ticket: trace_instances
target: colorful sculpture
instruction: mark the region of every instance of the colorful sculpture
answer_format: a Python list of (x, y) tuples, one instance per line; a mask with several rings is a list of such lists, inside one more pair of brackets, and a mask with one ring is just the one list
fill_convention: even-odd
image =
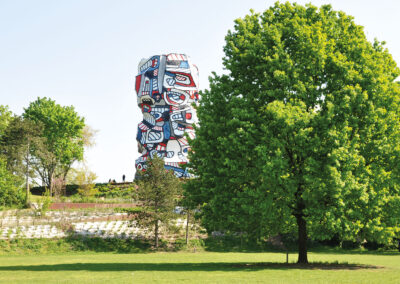
[(137, 171), (144, 171), (146, 168), (146, 162), (149, 157), (152, 158), (156, 155), (164, 159), (166, 169), (172, 169), (178, 178), (189, 177), (189, 174), (179, 166), (188, 162), (187, 156), (189, 147), (185, 134), (192, 138), (195, 136), (193, 125), (197, 120), (196, 113), (191, 104), (198, 102), (198, 70), (196, 66), (191, 63), (189, 57), (183, 54), (169, 54), (167, 55), (159, 55), (153, 56), (148, 59), (142, 59), (138, 66), (139, 73), (136, 77), (136, 82), (135, 87), (137, 95), (137, 102), (143, 114), (143, 120), (139, 123), (137, 132), (138, 150), (142, 155), (137, 159), (135, 164)]

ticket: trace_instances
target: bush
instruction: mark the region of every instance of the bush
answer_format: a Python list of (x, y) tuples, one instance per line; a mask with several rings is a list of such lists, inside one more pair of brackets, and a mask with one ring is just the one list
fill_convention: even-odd
[[(69, 196), (77, 194), (78, 191), (77, 190), (79, 186), (74, 184), (67, 184), (66, 187), (66, 196)], [(32, 187), (30, 191), (31, 191), (31, 194), (36, 195), (41, 195), (45, 194), (46, 188), (45, 186), (34, 186), (36, 187)]]
[(40, 209), (41, 216), (44, 216), (47, 211), (49, 210), (51, 203), (52, 200), (50, 196), (50, 192), (47, 188), (45, 192), (43, 195), (44, 197), (42, 205)]
[(98, 191), (98, 192), (95, 197), (114, 198), (126, 198), (133, 199), (137, 196), (136, 195), (137, 190), (135, 186), (127, 186), (129, 187), (123, 186), (116, 186), (108, 184), (104, 185), (104, 184), (101, 185), (97, 185), (96, 187)]
[(146, 241), (127, 239), (110, 238), (104, 239), (96, 237), (92, 238), (78, 237), (66, 237), (68, 238), (52, 239), (24, 239), (0, 240), (0, 254), (16, 254), (20, 255), (33, 254), (55, 254), (71, 252), (83, 252), (87, 251), (102, 252), (133, 253), (140, 253), (145, 252), (150, 249), (150, 244)]

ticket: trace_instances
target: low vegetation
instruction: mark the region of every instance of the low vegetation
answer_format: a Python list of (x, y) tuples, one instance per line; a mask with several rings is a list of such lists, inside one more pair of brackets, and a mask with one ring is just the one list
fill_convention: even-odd
[(99, 253), (95, 252), (77, 253), (69, 252), (53, 255), (0, 256), (0, 282), (9, 283), (113, 283), (290, 283), (397, 283), (400, 278), (400, 265), (398, 254), (388, 255), (364, 254), (356, 252), (334, 252), (316, 251), (310, 250), (309, 255), (310, 264), (306, 266), (293, 263), (296, 259), (295, 255), (289, 255), (289, 264), (285, 264), (285, 254), (273, 252), (252, 253), (210, 252), (190, 252), (168, 253), (163, 252), (151, 253)]

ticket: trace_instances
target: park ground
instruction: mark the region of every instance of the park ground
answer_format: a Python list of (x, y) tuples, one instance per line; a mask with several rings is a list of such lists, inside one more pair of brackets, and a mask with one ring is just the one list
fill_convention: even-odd
[[(378, 248), (372, 251), (365, 248), (346, 249), (335, 247), (326, 247), (312, 242), (308, 257), (310, 265), (296, 265), (297, 258), (296, 247), (290, 248), (289, 263), (286, 265), (286, 253), (269, 246), (254, 246), (243, 244), (237, 239), (205, 237), (191, 231), (192, 240), (188, 248), (184, 244), (184, 233), (182, 227), (170, 241), (163, 240), (161, 247), (157, 252), (149, 242), (132, 239), (104, 238), (96, 236), (97, 228), (93, 236), (89, 235), (72, 234), (66, 238), (10, 239), (6, 233), (0, 241), (0, 283), (110, 283), (282, 283), (400, 283), (400, 253), (392, 248)], [(10, 227), (15, 220), (19, 220), (15, 226), (23, 224), (27, 227), (32, 226), (43, 226), (43, 222), (54, 223), (59, 214), (72, 225), (77, 222), (100, 223), (94, 219), (93, 214), (100, 218), (102, 214), (110, 214), (105, 222), (111, 223), (116, 221), (110, 217), (117, 213), (113, 208), (88, 208), (84, 209), (49, 210), (38, 216), (28, 214), (27, 210), (12, 210), (7, 212), (14, 215), (7, 219), (3, 218), (1, 225)], [(42, 202), (43, 197), (34, 197), (34, 202)]]
[(250, 253), (246, 252), (192, 252), (154, 252), (129, 254), (88, 252), (38, 255), (0, 255), (0, 283), (286, 283), (400, 283), (400, 253), (393, 252), (330, 251), (321, 251), (309, 252), (309, 259), (312, 264), (305, 266), (300, 266), (294, 263), (297, 257), (294, 253), (289, 255), (289, 264), (285, 264), (286, 258), (285, 253), (269, 252)]

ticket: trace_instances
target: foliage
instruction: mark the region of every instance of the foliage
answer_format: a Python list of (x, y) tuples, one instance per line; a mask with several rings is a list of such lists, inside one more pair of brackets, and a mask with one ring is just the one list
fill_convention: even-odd
[(160, 158), (156, 157), (147, 161), (147, 167), (146, 171), (139, 174), (140, 178), (138, 184), (137, 194), (143, 210), (140, 214), (140, 218), (137, 218), (138, 223), (145, 226), (150, 226), (154, 228), (155, 242), (155, 247), (158, 247), (159, 231), (160, 225), (168, 226), (169, 221), (175, 218), (174, 209), (177, 204), (177, 198), (181, 191), (179, 180), (174, 175), (173, 171), (167, 171), (164, 167), (164, 161)]
[(84, 166), (78, 169), (73, 169), (72, 172), (70, 179), (70, 182), (74, 184), (78, 185), (78, 194), (79, 194), (83, 197), (91, 197), (95, 196), (98, 192), (99, 191), (95, 188), (95, 184), (94, 182), (97, 177), (97, 175), (93, 172), (89, 170), (87, 166)]
[[(125, 200), (130, 201), (137, 198), (137, 185), (115, 185), (96, 183), (94, 190), (96, 192), (93, 198), (85, 198), (91, 202), (108, 202), (106, 203), (115, 202), (121, 202)], [(71, 202), (89, 202), (82, 200), (81, 196), (78, 193), (78, 185), (74, 184), (66, 184), (65, 187), (66, 195)], [(41, 186), (37, 187), (33, 187), (31, 190), (32, 194), (37, 195), (42, 195), (45, 191), (45, 187)], [(73, 182), (73, 175), (74, 170), (71, 170), (71, 173), (67, 177), (67, 182)], [(61, 197), (61, 199), (65, 199), (65, 197)]]
[(98, 130), (96, 130), (87, 125), (86, 124), (82, 130), (82, 141), (84, 146), (89, 148), (94, 146), (96, 144), (95, 139), (94, 141), (96, 135), (98, 132)]
[[(34, 148), (39, 148), (43, 144), (44, 140), (41, 136), (42, 132), (42, 126), (19, 116), (13, 116), (10, 120), (1, 138), (1, 152), (7, 161), (7, 166), (10, 171), (20, 176), (25, 176), (28, 166), (32, 161), (31, 152), (32, 154)], [(33, 177), (33, 173), (28, 168), (29, 175)]]
[(52, 200), (51, 195), (49, 189), (46, 189), (45, 193), (43, 195), (44, 198), (40, 201), (42, 201), (39, 211), (41, 216), (45, 216), (46, 212), (50, 209), (50, 204), (51, 206)]
[(106, 184), (108, 185), (96, 185), (96, 189), (99, 190), (95, 197), (114, 198), (124, 198), (135, 199), (137, 195), (137, 186), (135, 185), (123, 186)]
[(99, 238), (95, 237), (91, 238), (77, 237), (71, 237), (56, 239), (24, 239), (4, 240), (0, 240), (0, 253), (29, 255), (30, 254), (57, 254), (71, 252), (105, 252), (128, 253), (132, 253), (145, 252), (149, 247), (148, 243), (139, 240), (112, 238)]
[[(78, 186), (73, 184), (66, 184), (65, 187), (65, 192), (67, 196), (73, 195), (78, 193), (77, 192)], [(46, 191), (46, 187), (44, 186), (36, 186), (31, 188), (31, 193), (34, 195), (43, 195)]]
[(23, 116), (35, 122), (40, 122), (43, 126), (43, 137), (45, 137), (45, 151), (35, 151), (35, 156), (38, 161), (35, 169), (45, 184), (51, 189), (51, 182), (54, 177), (60, 177), (65, 178), (72, 165), (75, 161), (79, 161), (83, 159), (84, 141), (83, 130), (85, 126), (84, 119), (76, 113), (73, 106), (61, 106), (51, 99), (45, 98), (39, 98), (35, 101), (30, 103), (29, 107), (25, 109)]
[(29, 178), (35, 177), (34, 172), (32, 169), (31, 165), (34, 161), (32, 154), (35, 149), (39, 149), (43, 147), (44, 140), (41, 136), (42, 132), (42, 128), (40, 124), (18, 116), (15, 116), (9, 119), (7, 126), (0, 137), (0, 152), (7, 162), (7, 169), (15, 175), (25, 178), (26, 194), (26, 203), (29, 204)]
[(5, 160), (0, 158), (0, 207), (9, 207), (22, 206), (25, 202), (25, 197), (24, 192), (21, 187), (22, 185), (22, 180), (18, 177), (14, 175), (7, 170)]
[(235, 28), (226, 35), (224, 65), (229, 74), (221, 76), (214, 75), (210, 80), (210, 89), (204, 92), (197, 112), (200, 122), (196, 139), (192, 142), (191, 167), (198, 178), (188, 182), (185, 195), (202, 206), (203, 221), (208, 230), (245, 232), (259, 238), (298, 230), (299, 250), (299, 262), (307, 263), (306, 241), (309, 235), (314, 239), (329, 239), (336, 234), (343, 240), (370, 239), (381, 243), (390, 242), (399, 233), (400, 215), (399, 173), (400, 151), (400, 87), (395, 81), (400, 72), (388, 51), (377, 40), (372, 44), (367, 41), (362, 27), (355, 24), (352, 17), (332, 10), (330, 4), (317, 8), (311, 5), (277, 4), (261, 14), (253, 13), (235, 21)]
[(0, 105), (0, 140), (2, 136), (9, 123), (12, 119), (13, 115), (11, 111), (8, 108), (8, 106)]

